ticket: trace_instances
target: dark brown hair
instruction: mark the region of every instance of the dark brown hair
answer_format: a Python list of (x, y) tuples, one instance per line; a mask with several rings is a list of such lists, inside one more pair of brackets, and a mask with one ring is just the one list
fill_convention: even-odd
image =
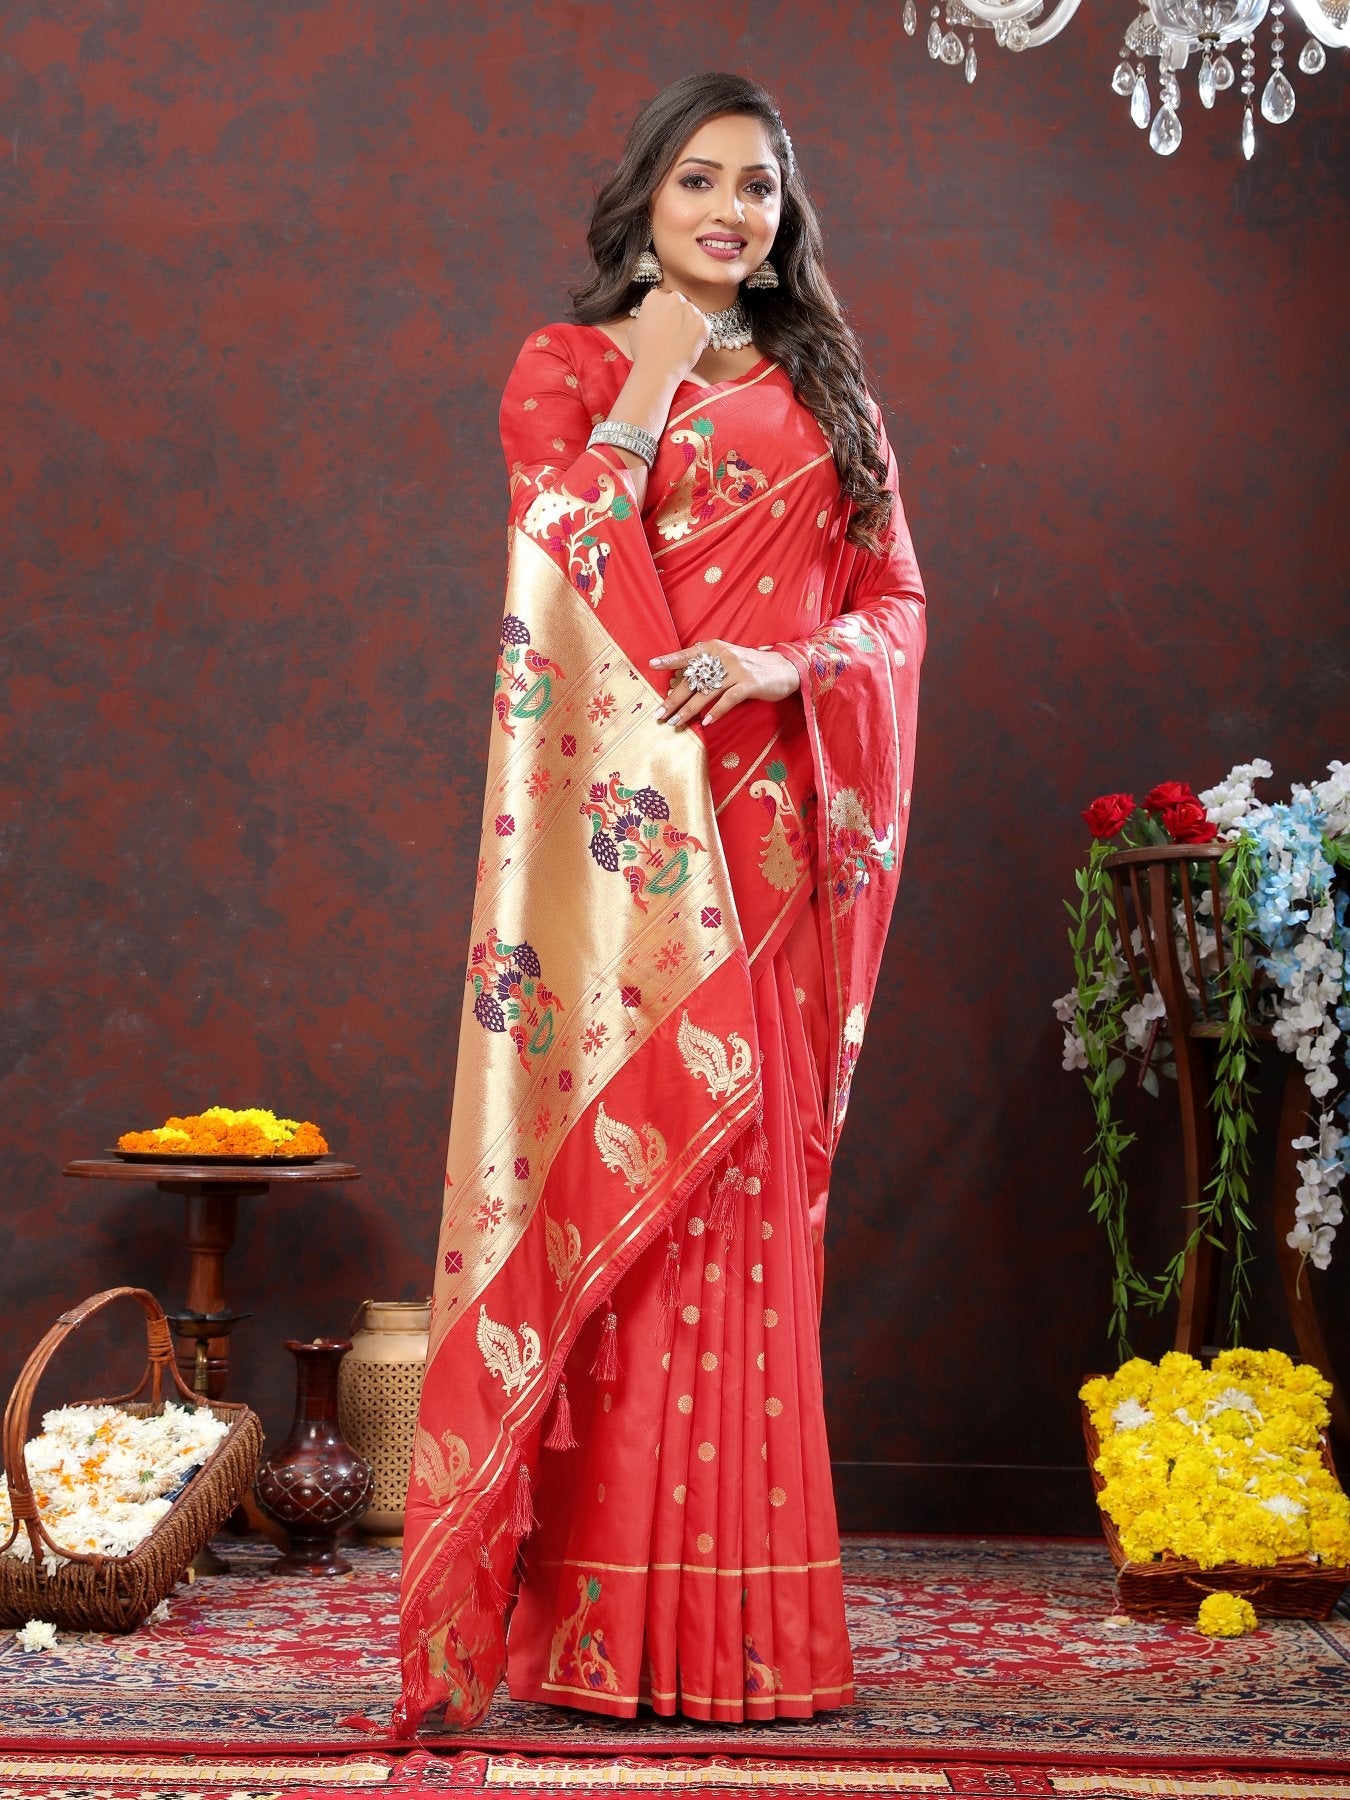
[(831, 446), (842, 487), (854, 503), (847, 538), (871, 550), (879, 548), (893, 509), (876, 427), (868, 404), (860, 350), (822, 267), (823, 248), (818, 218), (790, 153), (778, 109), (766, 90), (743, 76), (713, 72), (684, 77), (657, 95), (634, 120), (617, 169), (598, 195), (587, 238), (595, 272), (572, 293), (573, 315), (579, 323), (598, 324), (625, 314), (647, 289), (631, 277), (637, 258), (650, 241), (651, 202), (685, 144), (706, 120), (726, 114), (747, 114), (762, 120), (783, 171), (781, 216), (771, 255), (781, 285), (771, 289), (741, 288), (741, 300), (750, 319), (756, 344), (784, 369), (799, 400), (812, 412)]

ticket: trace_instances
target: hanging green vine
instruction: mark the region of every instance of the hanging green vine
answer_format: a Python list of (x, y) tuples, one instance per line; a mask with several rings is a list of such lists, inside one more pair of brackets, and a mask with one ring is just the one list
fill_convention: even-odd
[[(1129, 1314), (1133, 1303), (1157, 1312), (1179, 1293), (1187, 1262), (1203, 1238), (1232, 1252), (1228, 1323), (1232, 1342), (1238, 1343), (1250, 1293), (1251, 1237), (1248, 1186), (1254, 1125), (1252, 1102), (1251, 966), (1246, 951), (1256, 923), (1252, 901), (1259, 876), (1259, 851), (1245, 833), (1226, 845), (1219, 863), (1229, 953), (1218, 990), (1225, 1009), (1211, 1098), (1216, 1140), (1215, 1174), (1205, 1189), (1186, 1241), (1155, 1281), (1147, 1279), (1135, 1266), (1128, 1235), (1128, 1186), (1122, 1161), (1136, 1134), (1126, 1131), (1116, 1112), (1115, 1089), (1125, 1069), (1123, 1016), (1131, 999), (1118, 950), (1120, 922), (1106, 860), (1113, 846), (1101, 840), (1093, 842), (1086, 867), (1075, 872), (1078, 902), (1066, 902), (1075, 975), (1073, 1030), (1082, 1047), (1084, 1078), (1093, 1112), (1094, 1129), (1084, 1181), (1091, 1214), (1106, 1230), (1112, 1265), (1109, 1333), (1114, 1350), (1123, 1358), (1129, 1355)], [(1158, 1091), (1146, 1059), (1142, 1079)]]
[(1073, 1025), (1087, 1058), (1084, 1075), (1094, 1115), (1094, 1135), (1084, 1180), (1092, 1216), (1105, 1227), (1112, 1258), (1110, 1338), (1122, 1357), (1128, 1353), (1127, 1329), (1131, 1295), (1143, 1298), (1147, 1290), (1133, 1263), (1127, 1228), (1128, 1189), (1121, 1160), (1135, 1135), (1124, 1130), (1114, 1111), (1114, 1091), (1125, 1064), (1113, 1055), (1123, 1035), (1122, 1016), (1128, 1000), (1116, 973), (1114, 893), (1105, 862), (1111, 846), (1094, 841), (1086, 868), (1075, 872), (1079, 903), (1064, 902), (1071, 918), (1069, 940), (1073, 956), (1077, 999)]

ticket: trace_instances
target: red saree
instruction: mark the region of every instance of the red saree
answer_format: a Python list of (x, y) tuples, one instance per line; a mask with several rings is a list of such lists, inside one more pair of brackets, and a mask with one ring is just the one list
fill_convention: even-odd
[[(512, 1695), (631, 1716), (639, 1704), (707, 1719), (802, 1717), (852, 1700), (852, 1681), (822, 1397), (819, 1331), (827, 1186), (895, 893), (908, 816), (918, 675), (925, 633), (923, 594), (899, 503), (883, 555), (845, 542), (849, 510), (824, 436), (769, 360), (733, 381), (678, 390), (640, 514), (622, 458), (585, 440), (622, 388), (629, 364), (598, 328), (561, 323), (526, 341), (504, 392), (500, 426), (512, 480), (508, 583), (433, 1302), (432, 1335), (408, 1500), (403, 1573), (401, 1733), (480, 1720), (504, 1670)], [(710, 637), (781, 648), (799, 667), (802, 691), (779, 703), (743, 703), (713, 725), (677, 732), (655, 720), (667, 681), (653, 682), (650, 657)]]

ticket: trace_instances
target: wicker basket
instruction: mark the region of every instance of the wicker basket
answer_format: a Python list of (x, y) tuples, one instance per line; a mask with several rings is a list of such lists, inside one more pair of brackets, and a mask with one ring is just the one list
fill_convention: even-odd
[[(3, 1419), (3, 1453), (14, 1525), (0, 1549), (0, 1624), (19, 1624), (35, 1617), (69, 1629), (127, 1632), (139, 1625), (170, 1590), (250, 1486), (261, 1454), (263, 1432), (257, 1416), (242, 1402), (204, 1401), (187, 1387), (178, 1373), (168, 1321), (156, 1298), (142, 1288), (118, 1287), (95, 1295), (59, 1318), (29, 1357), (16, 1382)], [(162, 1411), (166, 1372), (173, 1384), (167, 1397), (205, 1406), (230, 1429), (146, 1538), (130, 1553), (120, 1556), (82, 1554), (62, 1547), (45, 1530), (33, 1495), (24, 1453), (31, 1404), (40, 1380), (58, 1346), (89, 1317), (124, 1296), (138, 1303), (145, 1315), (149, 1362), (138, 1387), (129, 1394), (97, 1402), (143, 1416)], [(35, 1552), (30, 1562), (5, 1553), (24, 1528)], [(70, 1559), (51, 1576), (42, 1567), (43, 1554), (50, 1550)]]
[[(1137, 1619), (1167, 1618), (1193, 1620), (1205, 1595), (1222, 1590), (1245, 1596), (1263, 1617), (1327, 1618), (1350, 1581), (1350, 1567), (1333, 1568), (1304, 1558), (1285, 1558), (1266, 1566), (1230, 1563), (1204, 1569), (1193, 1560), (1165, 1553), (1158, 1562), (1134, 1563), (1127, 1559), (1114, 1519), (1099, 1509), (1104, 1534), (1117, 1575), (1117, 1590), (1122, 1611)], [(1082, 1422), (1094, 1494), (1099, 1496), (1106, 1483), (1095, 1467), (1101, 1444), (1087, 1408), (1082, 1406)], [(1325, 1433), (1321, 1443), (1322, 1457), (1334, 1477), (1335, 1469)]]

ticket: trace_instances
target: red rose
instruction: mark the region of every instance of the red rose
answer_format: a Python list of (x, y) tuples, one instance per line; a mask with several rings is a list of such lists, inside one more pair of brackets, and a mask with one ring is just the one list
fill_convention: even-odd
[(1136, 803), (1132, 795), (1120, 793), (1098, 796), (1082, 814), (1093, 836), (1099, 839), (1110, 838), (1118, 833), (1135, 809)]
[(1168, 781), (1157, 784), (1144, 798), (1143, 805), (1148, 811), (1158, 813), (1187, 801), (1194, 801), (1195, 795), (1187, 782)]
[(1192, 795), (1160, 810), (1160, 822), (1174, 842), (1180, 844), (1196, 844), (1209, 842), (1217, 838), (1217, 827), (1206, 818), (1205, 807)]

